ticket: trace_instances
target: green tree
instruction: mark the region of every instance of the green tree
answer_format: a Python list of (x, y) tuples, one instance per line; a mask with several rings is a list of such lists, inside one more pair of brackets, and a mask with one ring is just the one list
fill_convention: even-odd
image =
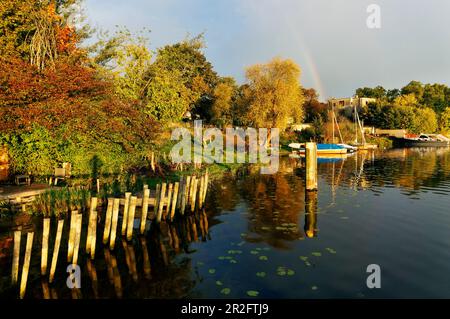
[(401, 94), (404, 95), (412, 94), (416, 97), (417, 101), (421, 101), (424, 92), (424, 88), (422, 83), (418, 81), (411, 81), (411, 82), (401, 89)]
[(213, 97), (214, 101), (211, 108), (211, 118), (214, 123), (221, 125), (227, 125), (232, 124), (234, 116), (234, 106), (236, 98), (237, 90), (237, 86), (233, 78), (222, 78), (219, 82), (214, 89), (213, 93)]
[(179, 74), (183, 85), (187, 88), (189, 93), (186, 97), (190, 106), (194, 111), (203, 115), (208, 112), (202, 108), (205, 97), (210, 99), (213, 89), (218, 81), (217, 73), (213, 70), (213, 66), (206, 58), (202, 50), (205, 47), (203, 37), (203, 33), (191, 39), (187, 39), (181, 42), (171, 45), (165, 46), (157, 50), (156, 59), (154, 63), (157, 69), (164, 70)]
[(415, 133), (433, 133), (437, 131), (438, 127), (438, 120), (435, 112), (430, 108), (415, 108), (414, 115), (412, 124), (411, 131)]
[(185, 87), (181, 78), (181, 75), (174, 70), (171, 72), (165, 69), (155, 69), (155, 65), (152, 69), (153, 70), (146, 88), (145, 106), (144, 111), (155, 119), (163, 122), (180, 121), (185, 113), (189, 110), (189, 102), (188, 95), (190, 94), (189, 90)]

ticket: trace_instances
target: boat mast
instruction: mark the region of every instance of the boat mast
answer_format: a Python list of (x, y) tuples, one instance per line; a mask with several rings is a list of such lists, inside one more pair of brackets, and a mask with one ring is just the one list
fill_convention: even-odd
[(332, 102), (332, 143), (334, 143), (335, 139), (335, 126), (334, 128), (335, 122), (335, 116), (334, 109), (334, 105)]

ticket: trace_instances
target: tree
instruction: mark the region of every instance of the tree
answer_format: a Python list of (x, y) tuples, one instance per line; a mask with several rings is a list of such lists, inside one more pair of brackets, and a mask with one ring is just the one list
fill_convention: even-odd
[(381, 99), (386, 97), (386, 91), (382, 86), (378, 86), (374, 88), (372, 88), (366, 87), (357, 89), (356, 91), (356, 95), (359, 97), (374, 98)]
[(417, 101), (421, 101), (424, 92), (424, 88), (422, 83), (418, 81), (411, 81), (411, 82), (401, 89), (401, 94), (404, 95), (412, 94), (416, 97)]
[(447, 107), (440, 115), (440, 119), (439, 123), (440, 129), (443, 133), (449, 134), (450, 132), (450, 107)]
[(304, 121), (308, 123), (312, 123), (317, 117), (321, 118), (322, 122), (328, 121), (328, 108), (327, 104), (319, 102), (318, 97), (319, 97), (317, 93), (313, 88), (305, 89), (301, 88), (304, 98), (304, 104), (303, 104), (305, 112), (305, 116)]
[(187, 39), (179, 43), (172, 45), (168, 45), (157, 50), (156, 59), (154, 63), (156, 68), (161, 70), (165, 70), (169, 72), (175, 72), (179, 74), (183, 85), (190, 91), (187, 96), (191, 109), (197, 108), (202, 105), (202, 100), (206, 97), (211, 97), (213, 89), (218, 81), (218, 77), (211, 64), (206, 58), (202, 51), (204, 47), (203, 33), (191, 39)]
[(414, 112), (413, 122), (412, 124), (411, 131), (418, 133), (433, 133), (437, 131), (438, 127), (438, 122), (436, 114), (431, 108), (416, 108)]
[(394, 103), (395, 105), (404, 106), (417, 106), (418, 104), (418, 102), (416, 97), (414, 94), (410, 93), (411, 94), (401, 95), (394, 99)]
[(424, 89), (422, 103), (427, 106), (433, 108), (436, 112), (440, 112), (444, 111), (446, 107), (450, 106), (449, 102), (448, 102), (446, 94), (448, 90), (448, 86), (441, 84), (425, 84)]
[(144, 112), (148, 114), (155, 119), (163, 122), (180, 121), (185, 113), (189, 110), (189, 98), (188, 100), (189, 90), (184, 85), (180, 74), (175, 71), (170, 72), (164, 69), (156, 69), (155, 65), (152, 69), (153, 71), (146, 88), (145, 96), (145, 103)]
[(227, 125), (232, 124), (234, 116), (233, 111), (234, 106), (236, 98), (237, 87), (233, 78), (222, 78), (219, 82), (214, 89), (213, 93), (213, 97), (214, 101), (211, 108), (211, 118), (214, 123), (221, 125)]
[(248, 110), (247, 119), (250, 125), (257, 127), (285, 129), (290, 118), (300, 121), (303, 116), (303, 105), (304, 97), (299, 89), (300, 85), (299, 81), (300, 73), (301, 72), (299, 66), (291, 60), (283, 60), (279, 58), (275, 58), (266, 64), (259, 64), (249, 67), (246, 72), (246, 76), (248, 83), (244, 93), (246, 102), (248, 100)]

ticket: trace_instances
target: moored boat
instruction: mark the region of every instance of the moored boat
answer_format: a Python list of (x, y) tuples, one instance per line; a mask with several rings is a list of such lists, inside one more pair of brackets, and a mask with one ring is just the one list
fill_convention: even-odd
[[(317, 144), (317, 153), (318, 155), (327, 154), (346, 154), (348, 150), (344, 147), (337, 144)], [(289, 147), (296, 150), (300, 154), (305, 154), (306, 150), (305, 149), (305, 144), (303, 143), (290, 143)]]
[(409, 134), (402, 138), (394, 138), (394, 142), (402, 146), (415, 147), (446, 147), (450, 146), (450, 139), (442, 135), (438, 134), (425, 134), (415, 135)]

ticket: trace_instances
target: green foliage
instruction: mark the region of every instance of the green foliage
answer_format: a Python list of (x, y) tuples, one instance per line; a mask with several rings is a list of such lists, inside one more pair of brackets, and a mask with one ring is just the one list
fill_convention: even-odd
[(132, 152), (126, 151), (120, 143), (112, 143), (108, 140), (104, 141), (94, 138), (83, 132), (69, 131), (63, 126), (58, 129), (51, 132), (43, 127), (33, 125), (32, 130), (19, 133), (0, 134), (0, 141), (7, 146), (10, 157), (12, 173), (28, 173), (38, 176), (52, 175), (58, 164), (69, 161), (72, 165), (72, 174), (77, 175), (86, 175), (118, 173), (133, 166), (141, 166), (143, 163), (143, 156), (145, 150), (136, 149)]
[(189, 91), (183, 84), (179, 74), (176, 71), (170, 72), (164, 69), (153, 70), (154, 70), (151, 78), (148, 83), (146, 91), (146, 103), (144, 111), (155, 119), (163, 122), (176, 121), (180, 121), (189, 108)]

